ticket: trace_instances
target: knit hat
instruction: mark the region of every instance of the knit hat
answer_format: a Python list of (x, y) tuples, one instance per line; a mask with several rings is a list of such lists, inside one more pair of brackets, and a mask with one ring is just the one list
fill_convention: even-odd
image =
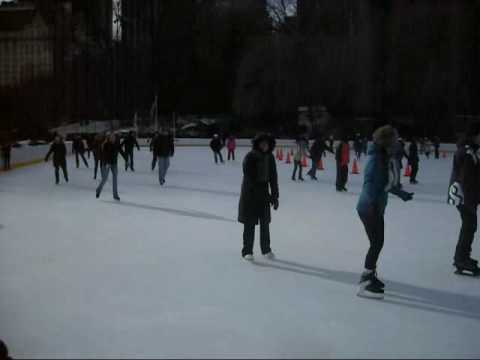
[(379, 128), (373, 133), (373, 139), (374, 143), (382, 147), (387, 147), (391, 145), (395, 140), (398, 136), (398, 134), (395, 128), (394, 129), (391, 125), (387, 125)]

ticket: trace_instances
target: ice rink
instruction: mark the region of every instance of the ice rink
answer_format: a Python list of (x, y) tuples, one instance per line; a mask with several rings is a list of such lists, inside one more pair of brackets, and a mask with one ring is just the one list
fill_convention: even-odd
[[(75, 169), (73, 158), (69, 158), (70, 183), (55, 186), (52, 164), (42, 164), (0, 174), (0, 338), (7, 343), (14, 358), (124, 358), (193, 357), (198, 358), (347, 357), (478, 358), (480, 354), (480, 285), (478, 279), (453, 275), (452, 261), (460, 222), (456, 209), (445, 203), (452, 159), (422, 160), (417, 186), (405, 185), (417, 195), (413, 202), (405, 203), (392, 197), (386, 215), (386, 243), (379, 265), (379, 277), (387, 283), (384, 301), (363, 299), (356, 296), (368, 241), (355, 210), (363, 175), (351, 175), (347, 194), (336, 194), (334, 183), (335, 168), (332, 154), (326, 159), (326, 171), (318, 173), (319, 182), (294, 183), (290, 179), (291, 165), (279, 163), (280, 209), (272, 214), (272, 246), (278, 260), (263, 260), (256, 238), (254, 264), (241, 259), (242, 227), (236, 220), (241, 180), (241, 162), (247, 149), (239, 149), (235, 163), (215, 165), (209, 148), (176, 148), (165, 187), (159, 187), (157, 174), (150, 171), (151, 154), (145, 149), (136, 153), (136, 173), (125, 173), (120, 159), (119, 183), (120, 203), (113, 201), (109, 182), (99, 200), (95, 199), (95, 182), (92, 169)], [(473, 257), (480, 257), (479, 241), (474, 244)]]

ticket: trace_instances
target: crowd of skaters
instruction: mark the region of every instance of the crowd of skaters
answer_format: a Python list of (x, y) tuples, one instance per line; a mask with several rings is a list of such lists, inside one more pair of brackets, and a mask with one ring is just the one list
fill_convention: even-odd
[[(353, 138), (353, 150), (346, 134), (341, 134), (336, 144), (333, 139), (317, 134), (310, 147), (307, 136), (300, 136), (294, 141), (292, 181), (303, 180), (304, 158), (311, 158), (311, 168), (307, 173), (313, 181), (318, 180), (316, 175), (317, 165), (327, 151), (335, 155), (337, 173), (335, 185), (338, 192), (346, 192), (352, 149), (356, 159), (368, 154), (368, 160), (365, 167), (363, 188), (358, 201), (357, 212), (370, 244), (364, 263), (364, 271), (361, 275), (359, 295), (374, 298), (383, 298), (385, 285), (377, 276), (377, 263), (384, 245), (384, 216), (388, 201), (388, 194), (393, 194), (405, 201), (413, 200), (414, 194), (404, 190), (400, 180), (402, 175), (403, 162), (405, 158), (411, 171), (410, 183), (416, 185), (421, 153), (429, 158), (433, 151), (435, 158), (440, 158), (439, 141), (436, 137), (432, 143), (427, 139), (411, 138), (408, 147), (393, 126), (382, 126), (374, 132), (370, 144), (358, 134)], [(270, 208), (278, 210), (280, 194), (274, 150), (277, 145), (273, 136), (262, 133), (253, 138), (251, 151), (243, 159), (243, 178), (239, 204), (238, 221), (244, 225), (242, 257), (247, 260), (253, 260), (253, 250), (255, 226), (260, 225), (260, 246), (262, 254), (269, 259), (275, 259), (270, 242), (270, 223), (272, 219)], [(460, 274), (480, 275), (477, 261), (471, 258), (472, 245), (477, 227), (477, 208), (480, 201), (480, 152), (480, 126), (474, 123), (465, 136), (457, 145), (447, 202), (457, 207), (462, 221), (462, 225), (454, 257), (454, 265)], [(88, 140), (86, 147), (81, 137), (75, 137), (73, 143), (76, 165), (80, 167), (80, 160), (88, 167), (88, 161), (85, 157), (85, 152), (94, 154), (94, 180), (100, 168), (101, 178), (95, 195), (99, 198), (111, 172), (113, 187), (113, 199), (120, 201), (118, 190), (118, 156), (122, 157), (125, 163), (125, 170), (134, 171), (134, 148), (140, 149), (134, 132), (130, 132), (122, 141), (118, 133), (98, 134)], [(163, 187), (170, 161), (175, 151), (174, 140), (167, 128), (154, 134), (150, 142), (152, 157), (151, 169), (158, 167), (158, 181)], [(60, 169), (64, 179), (68, 183), (67, 149), (61, 136), (57, 135), (46, 156), (46, 161), (53, 157), (56, 184), (60, 183)], [(216, 133), (210, 142), (214, 163), (224, 163), (222, 151), (225, 146), (228, 152), (227, 160), (235, 161), (236, 140), (233, 135), (224, 140)]]

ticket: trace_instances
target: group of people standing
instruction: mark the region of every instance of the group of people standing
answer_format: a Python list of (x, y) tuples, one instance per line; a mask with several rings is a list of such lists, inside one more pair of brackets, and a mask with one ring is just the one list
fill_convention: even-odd
[(219, 160), (223, 165), (224, 161), (222, 153), (222, 149), (226, 146), (228, 151), (227, 160), (230, 161), (235, 161), (235, 153), (237, 145), (236, 143), (236, 139), (232, 134), (225, 140), (227, 141), (222, 140), (218, 134), (214, 134), (214, 135), (210, 142), (210, 147), (213, 152), (214, 156), (214, 161), (217, 165)]
[[(97, 134), (88, 140), (86, 147), (83, 139), (79, 136), (75, 136), (72, 145), (72, 150), (75, 155), (76, 165), (79, 169), (81, 159), (87, 168), (89, 167), (88, 161), (85, 157), (85, 152), (93, 153), (94, 163), (94, 171), (93, 178), (97, 179), (98, 171), (100, 168), (101, 180), (96, 190), (96, 197), (99, 198), (102, 192), (104, 186), (108, 180), (110, 173), (112, 174), (112, 178), (113, 198), (119, 202), (120, 198), (118, 192), (118, 159), (119, 155), (125, 160), (125, 171), (131, 170), (134, 173), (134, 151), (135, 147), (140, 150), (139, 144), (136, 139), (135, 133), (132, 131), (122, 140), (119, 134), (115, 133), (111, 133)], [(152, 171), (158, 162), (159, 169), (159, 182), (163, 187), (169, 164), (169, 158), (174, 155), (174, 142), (167, 130), (163, 130), (154, 134), (151, 144), (151, 151), (153, 152)], [(45, 158), (46, 163), (53, 155), (53, 165), (55, 169), (55, 182), (58, 186), (60, 182), (60, 170), (62, 170), (63, 176), (66, 182), (69, 181), (67, 165), (67, 148), (63, 139), (60, 135), (56, 135), (54, 140)]]

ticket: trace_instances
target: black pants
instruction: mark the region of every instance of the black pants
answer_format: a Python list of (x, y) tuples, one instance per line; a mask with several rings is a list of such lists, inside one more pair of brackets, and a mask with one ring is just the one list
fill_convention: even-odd
[(127, 150), (125, 153), (125, 169), (127, 172), (128, 168), (129, 166), (131, 170), (131, 171), (135, 171), (134, 168), (134, 153), (133, 149), (131, 150)]
[(472, 246), (477, 228), (477, 208), (469, 208), (462, 205), (458, 207), (461, 216), (462, 222), (458, 243), (456, 247), (455, 257), (455, 261), (461, 262), (470, 258), (472, 250)]
[(418, 175), (419, 166), (418, 162), (414, 162), (410, 164), (412, 169), (411, 177), (410, 178), (410, 182), (414, 182), (416, 181), (417, 173)]
[[(244, 224), (243, 242), (242, 257), (249, 254), (253, 254), (254, 239), (255, 231), (255, 223), (250, 223), (248, 224)], [(268, 221), (260, 220), (260, 242), (262, 255), (271, 252), (270, 243), (270, 238), (269, 223)]]
[(337, 163), (337, 171), (336, 186), (337, 190), (343, 190), (346, 186), (348, 179), (348, 166), (341, 166), (341, 165)]
[(235, 160), (235, 151), (233, 150), (228, 150), (228, 160), (233, 159), (231, 160)]
[(94, 152), (93, 154), (94, 160), (94, 179), (97, 179), (98, 170), (100, 162), (100, 160), (99, 155)]
[(83, 162), (87, 168), (89, 167), (88, 163), (84, 155), (84, 153), (76, 151), (75, 154), (76, 164), (76, 166), (78, 169), (80, 164), (79, 159), (79, 155), (82, 158)]
[(318, 163), (320, 160), (320, 158), (312, 158), (312, 161), (311, 168), (307, 174), (314, 178), (316, 177), (316, 173), (318, 168)]
[(368, 238), (370, 242), (370, 247), (367, 254), (365, 261), (365, 269), (372, 270), (376, 270), (377, 264), (378, 259), (384, 244), (384, 219), (383, 215), (378, 210), (374, 210), (373, 212), (368, 215), (363, 214), (359, 214), (361, 220), (364, 225)]
[(10, 155), (4, 155), (3, 162), (4, 167), (3, 165), (4, 170), (10, 170), (11, 166), (10, 165)]
[(68, 174), (66, 164), (65, 162), (61, 163), (54, 164), (55, 170), (55, 176), (56, 184), (58, 184), (60, 180), (60, 176), (59, 171), (61, 167), (63, 174), (63, 175), (66, 182), (68, 182)]
[(302, 173), (303, 167), (301, 161), (294, 160), (294, 168), (292, 176), (292, 179), (295, 180), (297, 171), (297, 168), (299, 171), (299, 179), (303, 179), (303, 177)]
[(153, 154), (152, 157), (152, 161), (151, 166), (152, 172), (155, 168), (157, 163), (157, 158), (156, 154)]
[(221, 151), (214, 151), (214, 157), (215, 163), (218, 163), (218, 158), (219, 158), (221, 163), (223, 163), (224, 162), (223, 157)]

